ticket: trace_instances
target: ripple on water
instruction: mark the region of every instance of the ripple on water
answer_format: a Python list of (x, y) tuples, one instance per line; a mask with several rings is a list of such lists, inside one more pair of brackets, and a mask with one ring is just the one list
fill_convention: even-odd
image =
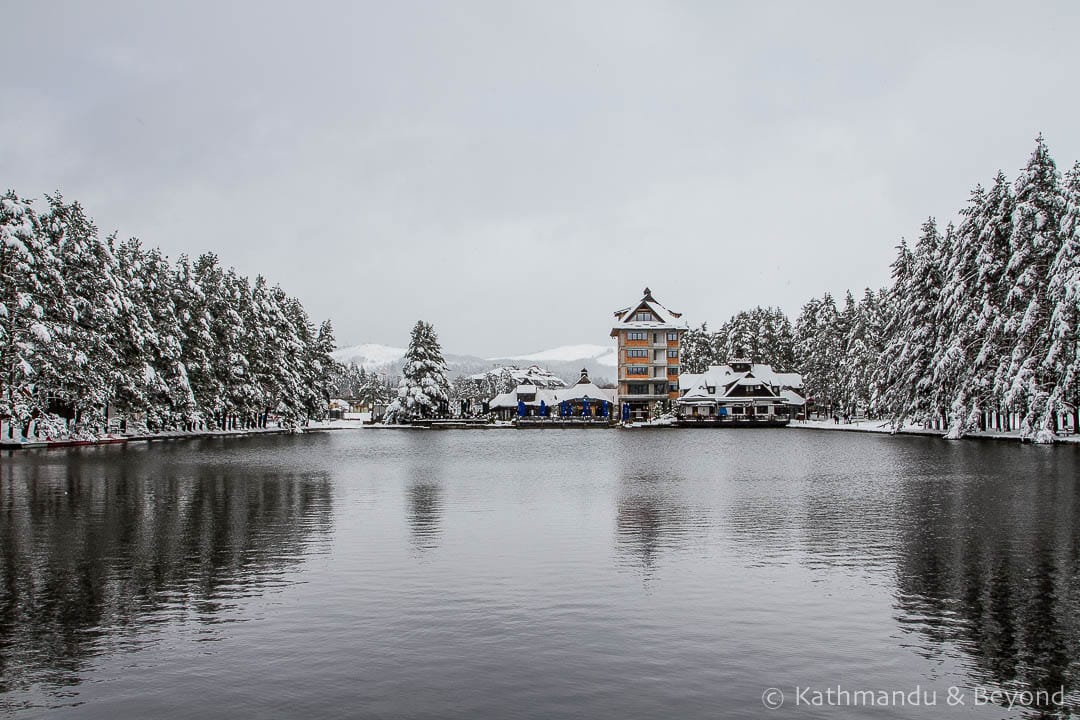
[[(297, 716), (584, 717), (597, 718), (757, 716), (763, 687), (851, 683), (884, 688), (981, 684), (1012, 688), (1076, 687), (1080, 651), (1076, 450), (778, 430), (737, 432), (346, 432), (6, 456), (0, 472), (0, 706), (18, 716)], [(990, 708), (987, 717), (1028, 713)]]

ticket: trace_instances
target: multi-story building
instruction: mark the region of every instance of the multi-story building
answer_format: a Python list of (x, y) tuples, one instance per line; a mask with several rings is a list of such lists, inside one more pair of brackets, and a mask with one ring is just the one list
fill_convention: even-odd
[(660, 402), (679, 398), (679, 371), (681, 340), (688, 327), (681, 314), (669, 310), (654, 299), (649, 288), (645, 288), (643, 297), (637, 304), (615, 312), (616, 322), (610, 334), (616, 339), (618, 350), (618, 382), (617, 403), (622, 414), (628, 412), (631, 418), (639, 418), (654, 415)]

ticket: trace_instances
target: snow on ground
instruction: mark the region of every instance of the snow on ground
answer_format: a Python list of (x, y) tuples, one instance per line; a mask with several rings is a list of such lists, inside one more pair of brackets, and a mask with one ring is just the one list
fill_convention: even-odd
[(334, 359), (346, 365), (352, 363), (369, 370), (382, 368), (401, 359), (405, 353), (406, 349), (371, 343), (366, 343), (337, 349), (331, 354)]
[[(341, 420), (311, 421), (305, 428), (305, 430), (324, 430), (347, 429), (359, 429), (364, 427), (365, 420), (361, 419), (345, 419)], [(369, 413), (357, 413), (354, 415), (362, 415), (370, 417)]]
[[(889, 422), (877, 420), (866, 420), (836, 423), (830, 419), (826, 420), (794, 421), (788, 427), (821, 430), (884, 433), (893, 433)], [(965, 438), (999, 439), (1021, 441), (1019, 431), (978, 431), (967, 434)], [(897, 434), (944, 437), (946, 430), (940, 430), (928, 429), (920, 425), (905, 425)], [(1080, 444), (1080, 435), (1057, 436), (1056, 443), (1073, 443)]]
[(506, 360), (523, 360), (531, 362), (571, 362), (576, 360), (591, 359), (601, 365), (613, 367), (617, 366), (617, 353), (611, 345), (579, 344), (577, 345), (567, 345), (523, 355), (489, 358), (493, 361)]

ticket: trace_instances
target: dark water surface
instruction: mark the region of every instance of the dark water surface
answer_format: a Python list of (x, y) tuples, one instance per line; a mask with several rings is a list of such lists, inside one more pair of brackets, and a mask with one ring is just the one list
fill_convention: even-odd
[[(1065, 707), (1039, 699), (1042, 710), (1066, 716), (1080, 707), (1080, 450), (782, 429), (735, 431), (362, 431), (10, 454), (0, 458), (0, 713), (22, 718), (407, 718), (1030, 717), (1043, 711), (975, 702), (988, 689), (1064, 691)], [(819, 707), (799, 688), (839, 688), (846, 690), (922, 691), (922, 705)], [(771, 686), (785, 693), (784, 707), (766, 711), (761, 694)], [(948, 705), (950, 687), (963, 695), (962, 704)]]

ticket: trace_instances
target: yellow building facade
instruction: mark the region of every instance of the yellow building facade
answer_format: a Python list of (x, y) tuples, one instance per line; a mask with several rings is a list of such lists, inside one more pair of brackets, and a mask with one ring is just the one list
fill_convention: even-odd
[(618, 381), (616, 402), (621, 414), (629, 413), (631, 418), (638, 419), (655, 415), (658, 404), (679, 398), (679, 384), (681, 340), (688, 327), (681, 314), (667, 309), (654, 298), (649, 288), (645, 288), (642, 299), (636, 304), (614, 312), (616, 320), (610, 335), (616, 339), (618, 358)]

